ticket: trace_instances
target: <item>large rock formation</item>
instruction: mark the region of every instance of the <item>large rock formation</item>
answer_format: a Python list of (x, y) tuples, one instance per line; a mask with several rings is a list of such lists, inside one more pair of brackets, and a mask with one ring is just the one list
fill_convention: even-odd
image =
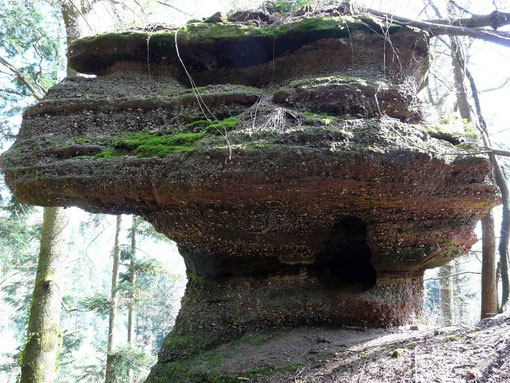
[(302, 19), (292, 17), (279, 24), (264, 14), (239, 12), (225, 22), (218, 17), (179, 28), (105, 34), (76, 41), (69, 48), (69, 64), (79, 72), (98, 75), (94, 78), (70, 77), (50, 90), (44, 100), (26, 110), (17, 141), (1, 159), (7, 182), (21, 202), (41, 205), (78, 206), (93, 212), (139, 214), (177, 243), (186, 263), (189, 280), (175, 328), (165, 340), (150, 382), (186, 381), (178, 362), (246, 334), (295, 326), (354, 324), (385, 326), (405, 323), (422, 306), (422, 276), (425, 268), (436, 267), (467, 251), (474, 242), (473, 225), (499, 200), (486, 158), (455, 146), (459, 138), (422, 123), (416, 93), (427, 71), (428, 41), (424, 34), (401, 26), (382, 24), (368, 17), (322, 14)]

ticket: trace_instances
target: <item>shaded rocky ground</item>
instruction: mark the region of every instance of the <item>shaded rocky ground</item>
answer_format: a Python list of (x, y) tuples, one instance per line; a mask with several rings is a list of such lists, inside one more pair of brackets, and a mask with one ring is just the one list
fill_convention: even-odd
[[(510, 316), (500, 316), (482, 321), (474, 327), (426, 328), (422, 326), (408, 326), (385, 329), (356, 330), (346, 329), (335, 330), (315, 328), (299, 329), (256, 337), (241, 344), (230, 344), (216, 350), (214, 361), (199, 361), (190, 369), (196, 372), (207, 365), (209, 373), (196, 381), (225, 382), (255, 382), (259, 383), (294, 382), (299, 383), (360, 382), (510, 382)], [(221, 376), (215, 374), (216, 367), (222, 370)], [(241, 369), (245, 372), (235, 374)]]

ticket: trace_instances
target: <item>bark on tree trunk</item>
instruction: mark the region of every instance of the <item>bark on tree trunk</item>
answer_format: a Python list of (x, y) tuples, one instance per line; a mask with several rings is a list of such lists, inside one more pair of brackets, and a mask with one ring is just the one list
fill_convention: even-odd
[[(508, 185), (498, 160), (494, 153), (489, 153), (489, 157), (492, 163), (494, 170), (495, 181), (499, 188), (502, 196), (503, 205), (499, 247), (500, 263), (502, 286), (502, 303), (499, 311), (503, 311), (507, 309), (510, 290), (510, 286), (508, 250), (510, 227), (510, 195)], [(466, 74), (469, 80), (476, 111), (478, 115), (479, 124), (485, 146), (492, 146), (488, 132), (486, 123), (481, 110), (481, 106), (479, 98), (476, 84), (473, 77), (468, 70)]]
[(507, 188), (507, 195), (503, 195), (503, 218), (501, 226), (499, 249), (500, 259), (501, 275), (502, 283), (501, 312), (508, 310), (510, 290), (509, 269), (509, 244), (510, 222), (510, 203)]
[[(61, 11), (66, 33), (66, 42), (67, 48), (75, 40), (80, 37), (80, 32), (78, 20), (79, 13), (75, 6), (73, 6), (71, 2), (65, 1), (61, 1)], [(77, 72), (67, 66), (66, 73), (67, 76), (73, 76), (77, 74)]]
[[(492, 315), (497, 311), (497, 282), (495, 268), (495, 248), (494, 221), (491, 211), (482, 220), (482, 274), (481, 317), (483, 318)], [(457, 102), (461, 116), (467, 123), (472, 121), (464, 79), (466, 76), (469, 80), (479, 122), (483, 142), (485, 146), (490, 146), (490, 138), (484, 122), (475, 82), (469, 72), (465, 67), (466, 63), (464, 56), (455, 37), (451, 37), (452, 57), (452, 64), (454, 69), (455, 85), (457, 96)], [(501, 190), (505, 189), (508, 190), (500, 168), (496, 158), (493, 154), (489, 154), (490, 159), (495, 173), (496, 182)], [(508, 270), (508, 262), (507, 258), (502, 258), (502, 279), (508, 281), (508, 273), (505, 268)], [(508, 292), (508, 284), (506, 288), (504, 280), (503, 285), (504, 291)], [(494, 309), (494, 302), (496, 302), (496, 309)], [(501, 257), (505, 253), (500, 253)]]
[[(134, 215), (131, 230), (131, 256), (129, 270), (129, 279), (131, 288), (134, 290), (136, 285), (136, 269), (135, 265), (136, 259), (136, 237), (137, 231), (136, 218)], [(134, 326), (135, 316), (134, 304), (133, 299), (130, 299), (128, 306), (128, 343), (131, 347), (135, 347), (135, 330)], [(133, 382), (133, 370), (129, 368), (128, 375), (128, 382), (131, 383)]]
[(452, 272), (452, 267), (449, 263), (440, 267), (439, 271), (440, 295), (440, 305), (443, 322), (444, 325), (449, 326), (453, 325), (454, 321), (453, 308), (453, 290), (451, 278)]
[[(56, 282), (60, 273), (61, 258), (66, 240), (66, 230), (69, 220), (67, 213), (62, 207), (44, 208), (44, 215), (38, 267), (29, 317), (29, 322), (27, 334), (27, 341), (22, 357), (22, 366), (21, 383), (40, 383), (53, 382), (56, 378), (57, 357), (60, 344), (60, 317), (61, 295)], [(79, 37), (79, 27), (75, 16), (67, 2), (61, 2), (61, 11), (66, 29), (66, 36), (68, 44), (73, 40)], [(74, 74), (73, 70), (67, 69), (67, 75)], [(36, 98), (40, 99), (36, 93), (32, 92)]]
[(465, 313), (465, 301), (464, 297), (462, 293), (462, 281), (460, 277), (461, 269), (459, 261), (456, 259), (454, 262), (454, 277), (453, 281), (454, 285), (454, 292), (457, 302), (456, 306), (458, 310), (457, 323), (462, 323), (464, 319)]
[(491, 211), (482, 219), (482, 232), (483, 238), (492, 238), (492, 240), (483, 241), (482, 258), (482, 272), (481, 295), (481, 318), (491, 317), (497, 313), (497, 298), (496, 275), (495, 261), (496, 257), (495, 251), (494, 228), (494, 220)]
[(65, 254), (66, 238), (66, 231), (68, 224), (68, 214), (61, 208), (50, 207), (45, 209), (37, 271), (30, 310), (26, 344), (22, 354), (21, 373), (21, 383), (50, 383), (55, 381), (57, 374), (57, 358), (61, 342), (60, 318), (61, 294), (58, 282), (62, 262), (61, 258)]
[(112, 272), (111, 295), (109, 305), (109, 322), (107, 348), (107, 357), (105, 377), (105, 383), (112, 383), (114, 375), (114, 357), (113, 353), (114, 341), (115, 320), (117, 308), (117, 293), (119, 269), (120, 257), (120, 244), (119, 239), (121, 227), (121, 223), (122, 219), (120, 214), (116, 219), (116, 224), (115, 239), (113, 251), (113, 267)]
[(469, 105), (465, 83), (465, 69), (464, 67), (465, 63), (458, 60), (458, 57), (462, 55), (460, 51), (461, 47), (457, 42), (455, 38), (450, 38), (452, 53), (452, 62), (454, 77), (454, 84), (456, 92), (456, 96), (457, 106), (459, 110), (459, 113), (464, 122), (471, 122), (471, 106)]

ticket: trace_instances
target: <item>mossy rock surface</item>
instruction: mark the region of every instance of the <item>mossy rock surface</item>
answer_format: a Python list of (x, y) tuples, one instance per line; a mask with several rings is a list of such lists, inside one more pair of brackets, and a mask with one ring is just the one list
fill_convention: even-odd
[(363, 16), (338, 15), (333, 13), (275, 19), (258, 15), (238, 15), (239, 22), (216, 15), (203, 22), (191, 22), (184, 27), (112, 33), (78, 40), (70, 46), (70, 64), (80, 72), (97, 74), (96, 78), (68, 78), (50, 90), (44, 99), (26, 110), (17, 140), (0, 159), (7, 183), (19, 201), (46, 206), (78, 206), (90, 212), (140, 215), (177, 244), (186, 264), (189, 282), (173, 332), (166, 338), (149, 382), (234, 382), (242, 378), (259, 382), (286, 382), (301, 364), (312, 366), (316, 363), (297, 356), (283, 361), (286, 350), (300, 347), (298, 342), (271, 343), (290, 328), (334, 327), (344, 325), (387, 326), (404, 324), (420, 311), (424, 269), (441, 265), (462, 254), (475, 242), (473, 227), (499, 200), (488, 159), (457, 143), (441, 129), (423, 124), (416, 94), (427, 72), (428, 35)]
[[(137, 31), (115, 32), (79, 39), (72, 43), (69, 48), (69, 65), (78, 72), (95, 74), (119, 61), (143, 62), (153, 64), (175, 64), (179, 62), (175, 43), (177, 33), (177, 47), (181, 52), (183, 60), (188, 63), (198, 56), (214, 55), (217, 59), (217, 67), (242, 67), (262, 64), (287, 52), (291, 52), (317, 40), (328, 38), (345, 38), (358, 31), (369, 34), (384, 33), (394, 34), (404, 27), (379, 22), (367, 16), (342, 16), (336, 17), (322, 16), (300, 19), (280, 25), (260, 26), (249, 23), (222, 22), (218, 23), (195, 22), (179, 28), (169, 29), (160, 29), (154, 32), (146, 31)], [(233, 47), (237, 50), (237, 58), (228, 53)], [(193, 60), (191, 70), (201, 68), (193, 68)], [(207, 65), (202, 60), (201, 65)], [(200, 64), (200, 59), (195, 64)]]

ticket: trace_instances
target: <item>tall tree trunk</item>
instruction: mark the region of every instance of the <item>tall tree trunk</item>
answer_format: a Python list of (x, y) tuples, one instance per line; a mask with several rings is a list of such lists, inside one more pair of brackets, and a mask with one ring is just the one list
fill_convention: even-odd
[(510, 204), (508, 186), (503, 177), (502, 171), (500, 176), (504, 181), (501, 183), (505, 185), (505, 188), (500, 188), (503, 200), (502, 215), (502, 222), (501, 226), (499, 247), (498, 248), (500, 256), (500, 262), (502, 285), (502, 293), (500, 311), (501, 312), (508, 310), (510, 291), (509, 264), (509, 245), (510, 223)]
[(22, 354), (21, 373), (21, 383), (50, 383), (55, 381), (57, 369), (57, 358), (61, 342), (60, 318), (61, 294), (58, 284), (62, 261), (65, 250), (67, 236), (66, 231), (68, 224), (68, 216), (62, 208), (49, 207), (45, 208), (38, 264), (34, 288), (30, 310), (26, 344)]
[(464, 321), (465, 313), (465, 301), (464, 297), (462, 293), (462, 281), (460, 277), (461, 269), (458, 259), (454, 260), (454, 278), (453, 276), (454, 292), (457, 302), (456, 306), (458, 310), (457, 313), (457, 323), (461, 323)]
[[(481, 307), (482, 319), (498, 310), (493, 311), (494, 301), (497, 306), (497, 282), (496, 278), (494, 220), (491, 211), (481, 220), (482, 230), (482, 297)], [(454, 72), (457, 103), (462, 119), (466, 122), (472, 122), (470, 107), (468, 100), (464, 78), (468, 77), (470, 82), (472, 94), (475, 101), (475, 106), (478, 116), (483, 141), (486, 146), (490, 146), (490, 138), (484, 122), (478, 97), (478, 93), (473, 79), (466, 67), (466, 62), (459, 43), (455, 37), (451, 37), (452, 59), (453, 70)], [(497, 174), (500, 169), (496, 159), (494, 155), (489, 155), (497, 180)], [(499, 187), (501, 188), (500, 182), (497, 181)], [(505, 266), (502, 262), (502, 271)], [(503, 181), (505, 188), (507, 184)], [(508, 279), (508, 271), (506, 274)]]
[(121, 227), (121, 223), (122, 219), (120, 214), (116, 219), (115, 241), (113, 251), (113, 267), (112, 272), (111, 295), (109, 305), (109, 322), (107, 348), (107, 358), (105, 378), (106, 383), (113, 383), (114, 363), (115, 362), (113, 352), (114, 342), (115, 320), (117, 308), (117, 293), (119, 269), (120, 257), (120, 239), (119, 239)]
[[(482, 272), (481, 295), (481, 319), (495, 315), (497, 312), (497, 290), (496, 277), (495, 260), (496, 256), (495, 251), (495, 239), (483, 242)], [(482, 234), (484, 238), (494, 238), (494, 222), (491, 211), (482, 218)]]
[[(80, 30), (78, 21), (79, 13), (77, 8), (73, 5), (71, 1), (65, 0), (61, 0), (61, 12), (64, 23), (66, 34), (66, 46), (68, 47), (72, 42), (80, 37)], [(77, 72), (67, 66), (66, 71), (66, 76), (73, 76), (77, 74)]]
[[(130, 285), (133, 292), (136, 285), (136, 241), (137, 229), (136, 218), (137, 217), (133, 216), (131, 231), (131, 254), (129, 270), (129, 277)], [(128, 305), (128, 344), (133, 347), (135, 347), (135, 328), (134, 323), (135, 319), (134, 300), (130, 298)], [(133, 383), (133, 370), (129, 368), (128, 375), (128, 383)]]
[[(488, 153), (493, 165), (495, 180), (501, 192), (503, 205), (502, 214), (502, 221), (500, 233), (499, 251), (500, 259), (500, 265), (502, 284), (502, 299), (500, 312), (506, 310), (509, 302), (510, 287), (509, 266), (509, 256), (508, 252), (510, 227), (510, 195), (508, 185), (500, 165), (497, 158), (493, 153)], [(468, 70), (466, 74), (469, 80), (476, 111), (478, 115), (479, 124), (482, 131), (482, 136), (485, 146), (492, 147), (486, 123), (482, 113), (477, 87), (473, 77)]]
[[(56, 207), (44, 208), (44, 214), (38, 267), (29, 317), (27, 341), (22, 358), (22, 366), (21, 383), (32, 383), (53, 382), (56, 378), (56, 370), (58, 352), (60, 341), (60, 316), (61, 294), (56, 284), (62, 263), (60, 259), (63, 253), (63, 247), (66, 241), (66, 229), (69, 219), (67, 212), (62, 208)], [(66, 29), (66, 37), (68, 44), (79, 36), (79, 28), (75, 17), (71, 23), (73, 13), (67, 1), (61, 1), (61, 12)], [(67, 75), (74, 71), (67, 69)]]
[(452, 267), (449, 263), (440, 267), (438, 276), (440, 285), (440, 305), (443, 322), (444, 325), (449, 326), (453, 325), (454, 321), (453, 308), (453, 290), (451, 277), (452, 273)]
[[(136, 269), (135, 265), (136, 261), (136, 237), (137, 229), (135, 217), (133, 215), (133, 221), (131, 229), (131, 255), (129, 269), (129, 280), (131, 288), (134, 289), (136, 285)], [(134, 307), (134, 302), (131, 298), (128, 305), (128, 344), (133, 346), (134, 342), (134, 314), (135, 316)]]
[(465, 62), (459, 60), (458, 58), (459, 56), (463, 57), (461, 54), (461, 46), (458, 44), (457, 39), (452, 37), (450, 40), (451, 44), (452, 56), (452, 63), (454, 78), (454, 85), (456, 92), (456, 100), (459, 113), (464, 123), (471, 122), (471, 107), (468, 101), (467, 90), (466, 91), (465, 80), (466, 75), (465, 72)]

